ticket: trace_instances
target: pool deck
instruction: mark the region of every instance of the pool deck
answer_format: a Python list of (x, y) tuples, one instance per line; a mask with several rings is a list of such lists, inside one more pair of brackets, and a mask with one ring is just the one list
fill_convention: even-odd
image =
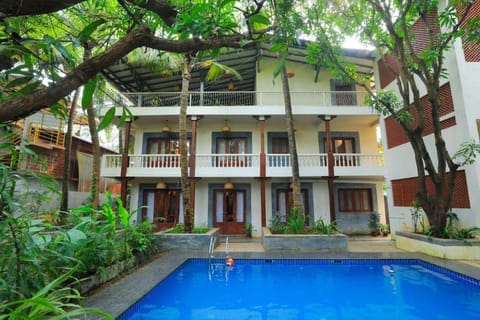
[[(229, 243), (229, 255), (234, 258), (290, 259), (294, 258), (303, 259), (338, 259), (355, 258), (360, 259), (364, 258), (375, 259), (418, 259), (435, 264), (480, 280), (480, 261), (458, 261), (446, 260), (430, 257), (423, 254), (406, 252), (395, 247), (395, 242), (387, 238), (357, 237), (349, 237), (348, 248), (347, 252), (293, 252), (289, 251), (265, 252), (260, 239), (233, 241)], [(166, 277), (189, 258), (208, 258), (208, 252), (179, 250), (163, 253), (155, 260), (143, 266), (122, 278), (103, 287), (84, 300), (81, 304), (86, 307), (97, 307), (117, 317), (129, 307), (149, 291), (159, 282)], [(225, 243), (221, 243), (215, 250), (215, 257), (220, 258), (225, 257)]]

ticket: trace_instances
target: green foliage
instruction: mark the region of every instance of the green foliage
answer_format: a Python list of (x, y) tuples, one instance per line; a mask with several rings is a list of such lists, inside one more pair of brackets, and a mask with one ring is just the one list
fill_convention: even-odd
[[(28, 210), (33, 206), (27, 202), (35, 198), (16, 192), (16, 184), (22, 181), (27, 173), (18, 171), (0, 162), (0, 242), (2, 246), (0, 253), (0, 315), (0, 319), (42, 319), (48, 317), (52, 319), (63, 319), (91, 312), (73, 303), (81, 297), (75, 289), (78, 278), (97, 274), (119, 261), (129, 259), (135, 254), (141, 254), (146, 258), (157, 252), (150, 224), (130, 224), (129, 220), (134, 212), (130, 213), (125, 209), (120, 201), (115, 201), (107, 194), (107, 202), (99, 212), (87, 207), (77, 208), (67, 213), (63, 225), (55, 225), (39, 216), (35, 218)], [(0, 150), (6, 153), (14, 151), (12, 143), (1, 143)], [(20, 157), (16, 153), (12, 153), (13, 163)], [(94, 314), (110, 318), (109, 316), (96, 310)], [(28, 173), (29, 178), (34, 177), (33, 173)], [(50, 181), (45, 177), (41, 177), (45, 182)]]
[(473, 164), (476, 160), (477, 155), (480, 154), (480, 144), (476, 143), (474, 139), (467, 141), (462, 143), (459, 150), (452, 156), (452, 160), (453, 160), (461, 167), (465, 165), (469, 165)]
[[(185, 228), (184, 224), (176, 224), (175, 226), (167, 231), (167, 233), (185, 233)], [(192, 229), (192, 233), (195, 234), (203, 234), (207, 233), (210, 229), (211, 228), (205, 227), (195, 227)]]
[(272, 233), (276, 234), (280, 234), (285, 233), (285, 225), (282, 221), (282, 220), (281, 216), (277, 214), (270, 219), (269, 224), (269, 228)]
[(286, 227), (284, 232), (286, 233), (293, 234), (300, 234), (304, 233), (305, 229), (305, 224), (306, 222), (305, 215), (301, 214), (298, 214), (294, 212), (291, 212), (291, 213), (287, 215), (287, 220)]
[(327, 224), (323, 219), (323, 217), (320, 217), (314, 224), (312, 228), (313, 233), (323, 234), (327, 234), (328, 235), (336, 233), (336, 223), (337, 222), (333, 221), (332, 222)]
[(414, 231), (416, 234), (417, 230), (418, 223), (420, 223), (424, 229), (424, 214), (423, 210), (418, 202), (414, 200), (412, 203), (412, 209), (410, 209), (411, 215)]
[(379, 212), (371, 212), (369, 216), (369, 220), (368, 227), (370, 228), (371, 232), (379, 232), (380, 230), (380, 217), (378, 213)]
[(33, 319), (48, 319), (52, 320), (57, 319), (80, 319), (80, 316), (85, 319), (96, 316), (105, 319), (114, 319), (111, 315), (96, 308), (84, 308), (73, 302), (80, 300), (81, 296), (77, 290), (71, 288), (69, 284), (72, 279), (71, 273), (66, 273), (52, 281), (41, 288), (30, 297), (10, 301), (0, 304), (0, 320)]

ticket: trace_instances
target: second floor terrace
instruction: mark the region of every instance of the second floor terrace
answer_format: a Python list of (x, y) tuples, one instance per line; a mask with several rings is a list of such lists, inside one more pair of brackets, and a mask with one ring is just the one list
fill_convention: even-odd
[[(188, 93), (188, 106), (187, 113), (191, 115), (221, 115), (226, 114), (249, 115), (281, 115), (285, 113), (283, 93), (274, 91), (208, 91), (202, 92), (194, 91)], [(294, 114), (301, 115), (329, 114), (346, 115), (365, 115), (376, 114), (365, 102), (368, 94), (366, 91), (291, 91), (290, 95)], [(132, 112), (135, 116), (164, 115), (179, 115), (181, 92), (132, 92), (122, 93), (123, 97), (118, 97), (119, 100), (105, 104), (105, 108), (117, 105), (125, 105), (130, 107)]]
[[(193, 160), (193, 156), (189, 156), (189, 164), (195, 163), (195, 177), (260, 177), (262, 165), (265, 169), (265, 177), (291, 177), (291, 162), (289, 154), (273, 154), (269, 153), (264, 155), (258, 154), (197, 154)], [(129, 154), (126, 173), (127, 177), (180, 177), (180, 156), (176, 154)], [(351, 177), (383, 177), (383, 155), (379, 154), (337, 153), (333, 155), (333, 164), (336, 176)], [(328, 157), (326, 153), (319, 153), (315, 154), (298, 154), (300, 177), (321, 178), (328, 175)], [(122, 161), (122, 155), (103, 155), (101, 170), (103, 176), (118, 177), (121, 171)]]

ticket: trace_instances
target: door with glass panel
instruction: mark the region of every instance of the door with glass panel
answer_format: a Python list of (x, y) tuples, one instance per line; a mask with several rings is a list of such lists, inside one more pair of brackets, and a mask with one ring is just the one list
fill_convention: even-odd
[(225, 234), (243, 234), (245, 229), (245, 221), (246, 213), (245, 209), (246, 205), (246, 196), (245, 190), (216, 189), (218, 190), (214, 190), (214, 202), (213, 223), (214, 227), (218, 227), (220, 229), (220, 233)]
[[(335, 166), (356, 166), (357, 164), (356, 157), (352, 154), (356, 153), (355, 139), (351, 137), (332, 137), (331, 142), (332, 140), (332, 152), (337, 155), (335, 162)], [(327, 150), (326, 139), (324, 141), (324, 150)]]
[(147, 220), (156, 225), (157, 226), (157, 230), (174, 227), (176, 224), (183, 223), (183, 199), (181, 191), (179, 189), (167, 190), (152, 190), (144, 190), (143, 203), (143, 221)]
[(217, 157), (217, 167), (243, 167), (247, 165), (247, 156), (241, 156), (247, 154), (247, 139), (245, 138), (225, 137), (227, 138), (216, 138), (216, 153), (221, 155)]
[(179, 140), (170, 138), (149, 138), (147, 141), (147, 154), (151, 154), (148, 165), (151, 167), (170, 168), (179, 166)]

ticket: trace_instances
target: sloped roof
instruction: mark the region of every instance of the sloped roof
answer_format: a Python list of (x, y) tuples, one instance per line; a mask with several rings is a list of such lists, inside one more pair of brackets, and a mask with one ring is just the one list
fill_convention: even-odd
[[(121, 92), (173, 92), (179, 89), (174, 87), (181, 84), (181, 76), (180, 72), (172, 75), (153, 71), (147, 67), (120, 61), (118, 63), (106, 69), (102, 72), (103, 76)], [(270, 52), (270, 44), (263, 44), (256, 48), (249, 49), (229, 50), (218, 59), (219, 62), (228, 66), (235, 70), (242, 76), (242, 80), (236, 79), (233, 80), (235, 84), (235, 91), (255, 91), (256, 86), (255, 81), (256, 77), (257, 63), (261, 58), (276, 58), (276, 53)], [(373, 64), (374, 54), (372, 50), (356, 49), (345, 49), (346, 56), (354, 59), (367, 60), (373, 61), (372, 63), (360, 64), (360, 71), (367, 74), (373, 74)], [(305, 58), (306, 56), (305, 44), (300, 44), (289, 49), (288, 61), (298, 63), (306, 64)], [(227, 78), (223, 79), (204, 83), (203, 91), (225, 91), (231, 79)], [(200, 91), (200, 84), (206, 72), (205, 69), (195, 68), (192, 72), (192, 77), (190, 83), (190, 91)]]

